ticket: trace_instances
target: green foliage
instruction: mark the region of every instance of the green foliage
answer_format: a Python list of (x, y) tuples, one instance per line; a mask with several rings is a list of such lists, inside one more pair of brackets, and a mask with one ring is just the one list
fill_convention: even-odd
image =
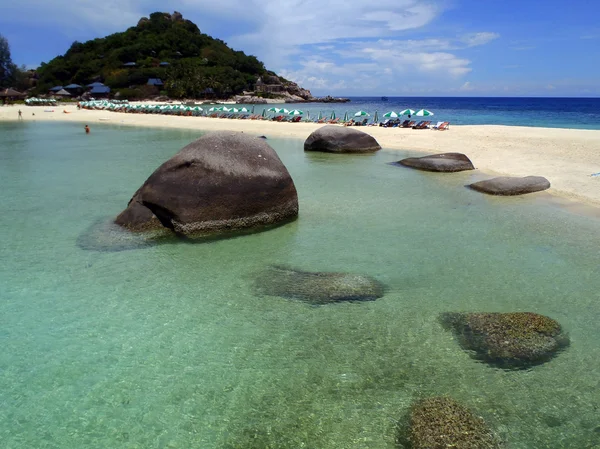
[(11, 57), (10, 48), (7, 40), (0, 34), (0, 87), (11, 87), (15, 80), (16, 73), (18, 70), (16, 66), (12, 61)]
[[(266, 73), (264, 65), (254, 56), (249, 56), (242, 52), (233, 50), (222, 41), (202, 33), (194, 23), (181, 19), (174, 20), (164, 13), (155, 12), (147, 19), (141, 19), (138, 25), (125, 31), (82, 43), (74, 42), (66, 53), (39, 67), (38, 93), (42, 93), (54, 86), (75, 83), (84, 85), (99, 79), (114, 90), (134, 89), (147, 83), (148, 78), (161, 78), (169, 95), (175, 97), (202, 97), (206, 88), (212, 88), (216, 96), (232, 95), (252, 87), (258, 77)], [(127, 62), (136, 62), (136, 67), (123, 67)], [(158, 66), (163, 61), (171, 63), (167, 68)]]

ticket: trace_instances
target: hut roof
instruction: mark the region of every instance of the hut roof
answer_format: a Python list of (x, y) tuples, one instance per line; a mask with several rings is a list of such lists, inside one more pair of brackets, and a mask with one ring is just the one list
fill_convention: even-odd
[(19, 92), (11, 88), (7, 88), (7, 89), (0, 90), (0, 97), (10, 97), (25, 96), (26, 94)]
[(64, 87), (64, 89), (78, 89), (83, 87), (77, 84), (73, 83), (74, 84), (70, 84)]
[(101, 85), (103, 86), (94, 86), (90, 91), (91, 94), (103, 94), (110, 93), (111, 89), (107, 86)]
[(62, 88), (63, 90), (63, 86), (56, 86), (49, 89), (50, 91), (57, 92), (61, 90)]
[(67, 96), (71, 96), (71, 94), (67, 91), (63, 89), (62, 89), (57, 92), (55, 92), (55, 95)]
[(123, 64), (124, 67), (132, 67), (136, 66), (136, 63), (134, 62), (128, 62)]
[(85, 87), (91, 87), (104, 86), (104, 84), (100, 82), (95, 82), (90, 84), (89, 84)]
[(159, 66), (166, 66), (170, 65), (170, 63), (165, 61), (161, 62), (160, 62)]
[(149, 78), (147, 84), (147, 85), (158, 86), (163, 86), (163, 83), (161, 79), (159, 78)]

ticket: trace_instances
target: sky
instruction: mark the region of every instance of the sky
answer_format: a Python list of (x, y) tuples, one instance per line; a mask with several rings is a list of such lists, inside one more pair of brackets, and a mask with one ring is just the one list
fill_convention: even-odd
[(347, 0), (173, 0), (165, 3), (152, 0), (25, 0), (13, 1), (5, 0), (0, 3), (0, 33), (9, 40), (13, 62), (33, 68), (65, 52), (73, 41), (83, 41), (124, 30), (154, 11), (178, 12), (198, 25), (202, 32), (223, 40), (235, 49), (257, 56), (268, 68), (312, 91), (313, 95), (362, 96), (548, 96), (600, 97), (600, 11), (595, 0), (546, 1), (484, 0), (403, 0), (381, 1)]

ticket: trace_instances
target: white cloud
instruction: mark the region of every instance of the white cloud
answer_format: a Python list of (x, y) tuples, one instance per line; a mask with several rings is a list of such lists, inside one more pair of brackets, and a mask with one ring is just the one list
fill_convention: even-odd
[(489, 32), (480, 32), (476, 33), (471, 33), (463, 36), (460, 40), (464, 43), (469, 47), (484, 45), (500, 37), (499, 33)]

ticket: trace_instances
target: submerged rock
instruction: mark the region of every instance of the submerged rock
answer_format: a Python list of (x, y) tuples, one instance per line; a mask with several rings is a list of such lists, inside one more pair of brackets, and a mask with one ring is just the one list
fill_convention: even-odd
[(304, 151), (317, 151), (335, 153), (366, 153), (378, 151), (382, 148), (373, 137), (366, 133), (353, 128), (328, 125), (320, 128), (309, 135), (304, 144)]
[(550, 183), (546, 178), (538, 176), (528, 176), (526, 177), (498, 177), (487, 180), (477, 182), (469, 185), (469, 187), (475, 190), (486, 194), (508, 196), (526, 194), (545, 190), (551, 187)]
[(411, 409), (408, 440), (411, 449), (446, 449), (450, 448), (463, 449), (498, 449), (503, 447), (500, 441), (489, 428), (483, 419), (472, 413), (469, 409), (450, 397), (434, 397), (422, 400), (413, 405)]
[(169, 240), (176, 237), (171, 231), (162, 227), (158, 230), (141, 233), (132, 233), (115, 224), (111, 219), (100, 219), (87, 228), (83, 233), (79, 235), (76, 242), (79, 247), (86, 250), (109, 252), (114, 252), (144, 248), (155, 245), (163, 241)]
[(308, 272), (285, 267), (276, 266), (267, 268), (256, 280), (256, 288), (260, 294), (302, 300), (314, 304), (325, 304), (344, 301), (371, 301), (384, 296), (384, 285), (375, 279), (368, 276), (346, 273), (322, 272)]
[(211, 236), (236, 232), (261, 229), (295, 219), (298, 214), (298, 203), (297, 194), (292, 178), (274, 150), (263, 139), (233, 132), (214, 132), (205, 135), (188, 145), (159, 167), (137, 191), (126, 209), (115, 219), (117, 224), (131, 230), (157, 229), (159, 221), (161, 226), (172, 230), (178, 234), (193, 238)]
[(474, 357), (503, 368), (523, 369), (546, 362), (552, 358), (569, 345), (569, 338), (557, 321), (545, 316), (529, 312), (518, 312), (514, 313), (446, 313), (441, 315), (440, 320), (446, 328), (453, 331), (464, 349), (472, 351)]
[(443, 153), (419, 157), (414, 157), (408, 158), (398, 161), (398, 164), (412, 168), (428, 171), (439, 172), (456, 172), (468, 170), (474, 170), (475, 168), (469, 158), (465, 155), (461, 153)]

